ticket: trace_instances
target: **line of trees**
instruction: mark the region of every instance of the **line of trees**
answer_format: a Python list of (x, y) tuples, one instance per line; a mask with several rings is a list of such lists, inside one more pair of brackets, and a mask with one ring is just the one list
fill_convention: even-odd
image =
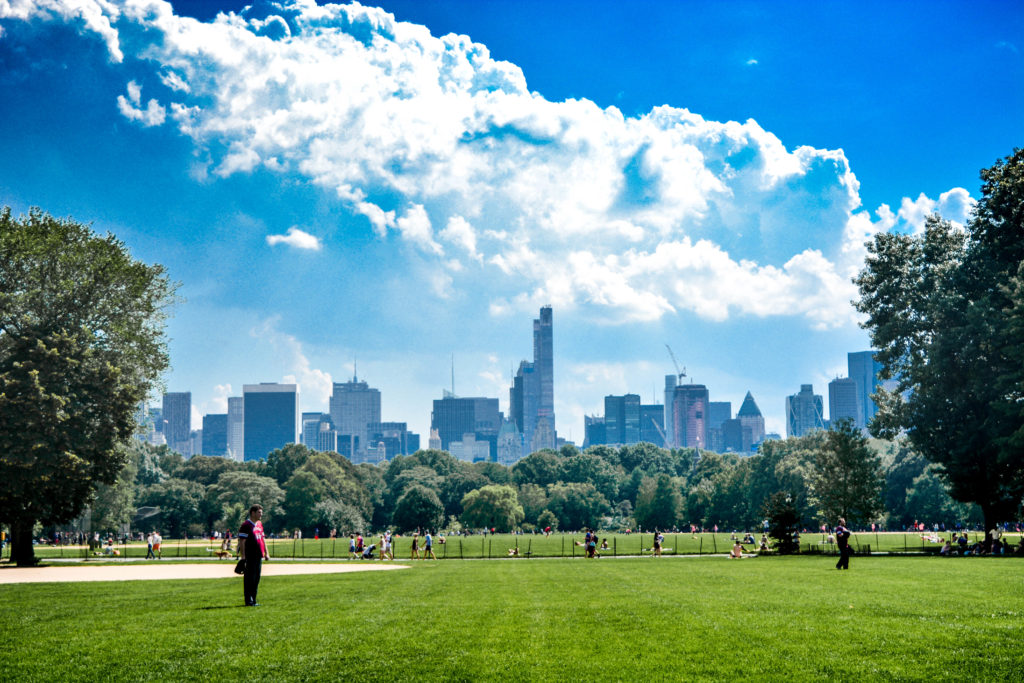
[(686, 449), (668, 450), (646, 443), (620, 447), (597, 446), (581, 451), (572, 446), (535, 452), (510, 468), (493, 463), (463, 463), (444, 451), (424, 450), (377, 465), (355, 464), (335, 452), (317, 452), (295, 443), (270, 453), (265, 461), (241, 463), (218, 457), (196, 456), (188, 460), (166, 448), (135, 442), (124, 448), (127, 464), (114, 484), (100, 486), (92, 510), (94, 527), (113, 531), (133, 523), (135, 532), (156, 528), (171, 536), (202, 535), (214, 530), (235, 530), (252, 502), (264, 505), (264, 523), (269, 533), (289, 533), (298, 528), (306, 535), (393, 529), (401, 531), (430, 528), (510, 530), (608, 528), (672, 529), (694, 524), (706, 528), (759, 529), (773, 494), (783, 493), (796, 510), (800, 527), (815, 527), (843, 516), (853, 524), (877, 523), (898, 529), (920, 520), (978, 524), (982, 518), (976, 508), (953, 501), (935, 467), (902, 443), (871, 442), (846, 422), (833, 430), (764, 444), (759, 454), (747, 457)]

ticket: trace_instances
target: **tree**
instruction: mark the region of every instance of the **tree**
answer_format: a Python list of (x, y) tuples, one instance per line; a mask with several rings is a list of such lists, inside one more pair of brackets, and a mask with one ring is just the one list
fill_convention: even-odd
[(410, 531), (420, 529), (436, 529), (444, 522), (444, 509), (435, 491), (418, 484), (413, 484), (403, 494), (395, 506), (393, 517), (393, 522), (396, 528), (401, 531)]
[[(98, 483), (94, 499), (90, 507), (92, 528), (113, 531), (118, 531), (123, 527), (127, 527), (131, 522), (136, 509), (135, 504), (135, 495), (136, 491), (134, 483), (137, 476), (137, 470), (136, 459), (129, 454), (125, 466), (118, 475), (117, 479), (113, 485)], [(118, 447), (128, 449), (125, 444)]]
[(125, 245), (112, 235), (101, 237), (76, 221), (56, 219), (35, 208), (18, 220), (7, 207), (0, 211), (0, 516), (12, 529), (12, 555), (19, 566), (35, 563), (31, 540), (33, 524), (63, 524), (77, 516), (94, 495), (97, 484), (113, 484), (128, 455), (116, 446), (129, 438), (135, 428), (134, 413), (138, 404), (148, 395), (168, 363), (163, 327), (166, 312), (173, 301), (175, 288), (159, 265), (151, 266), (132, 259)]
[(965, 231), (936, 216), (928, 217), (923, 235), (878, 234), (869, 245), (866, 265), (855, 281), (861, 293), (855, 307), (869, 317), (865, 323), (882, 367), (879, 378), (895, 382), (893, 390), (879, 389), (876, 398), (880, 409), (870, 428), (874, 434), (892, 438), (903, 429), (913, 447), (930, 461), (942, 465), (954, 499), (980, 504), (987, 530), (1017, 513), (1024, 491), (1024, 289), (1024, 150), (1020, 149), (982, 172), (982, 196)]
[(827, 433), (824, 446), (817, 453), (813, 478), (813, 489), (819, 512), (826, 520), (834, 521), (842, 516), (850, 525), (864, 524), (876, 518), (882, 511), (882, 494), (885, 484), (880, 458), (867, 443), (867, 439), (853, 424), (851, 420), (839, 420)]
[(153, 522), (161, 532), (170, 537), (181, 537), (189, 532), (189, 527), (200, 522), (201, 509), (205, 492), (203, 487), (198, 483), (182, 479), (173, 478), (152, 486), (143, 492), (140, 502), (145, 506), (159, 507), (160, 512), (156, 520), (147, 520), (147, 524)]
[[(213, 500), (221, 513), (219, 522), (224, 530), (235, 532), (253, 504), (262, 505), (264, 511), (262, 520), (267, 530), (277, 530), (283, 527), (281, 504), (284, 499), (284, 492), (273, 478), (259, 475), (248, 471), (226, 471), (220, 475), (216, 483), (207, 489), (207, 497)], [(235, 513), (239, 508), (244, 513), (240, 518)]]
[(561, 472), (561, 458), (550, 450), (542, 450), (533, 453), (515, 463), (512, 468), (512, 474), (514, 481), (518, 484), (532, 483), (541, 486), (552, 484), (559, 480)]
[(557, 516), (559, 521), (559, 528), (566, 530), (577, 530), (585, 528), (597, 528), (603, 515), (610, 511), (610, 504), (596, 489), (592, 484), (569, 483), (552, 485), (548, 488), (549, 499), (547, 508)]
[(464, 526), (469, 527), (495, 529), (500, 532), (510, 532), (524, 520), (523, 507), (519, 504), (515, 489), (506, 485), (488, 485), (465, 494), (461, 502), (463, 510), (461, 520)]
[(642, 528), (650, 530), (655, 529), (671, 529), (676, 527), (682, 515), (683, 509), (683, 499), (678, 487), (674, 485), (672, 479), (666, 474), (659, 474), (656, 479), (646, 478), (637, 497), (636, 507), (633, 514), (638, 525)]
[(799, 550), (799, 544), (795, 536), (798, 532), (801, 515), (791, 495), (783, 491), (779, 491), (772, 495), (766, 503), (764, 509), (764, 515), (769, 523), (769, 536), (775, 540), (775, 549), (781, 554), (790, 554)]

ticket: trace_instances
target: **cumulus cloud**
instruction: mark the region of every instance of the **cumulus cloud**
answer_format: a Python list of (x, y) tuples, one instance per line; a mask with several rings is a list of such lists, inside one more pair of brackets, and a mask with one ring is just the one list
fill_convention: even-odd
[(157, 126), (164, 123), (166, 116), (166, 109), (155, 99), (150, 99), (145, 109), (141, 109), (141, 88), (136, 82), (132, 81), (127, 84), (128, 97), (119, 94), (117, 101), (119, 111), (130, 120), (137, 121), (146, 127)]
[(333, 380), (329, 373), (313, 367), (303, 350), (303, 344), (295, 337), (280, 331), (277, 327), (280, 318), (274, 317), (264, 321), (257, 327), (249, 332), (252, 337), (268, 342), (274, 349), (289, 370), (282, 378), (282, 383), (293, 383), (299, 385), (299, 390), (304, 396), (304, 404), (322, 406), (326, 406), (333, 389)]
[[(530, 91), (519, 67), (493, 59), (485, 46), (459, 35), (432, 36), (426, 27), (400, 22), (383, 10), (359, 5), (318, 5), (312, 0), (260, 2), (238, 14), (222, 14), (208, 24), (174, 16), (167, 5), (151, 0), (49, 0), (39, 3), (0, 1), (0, 13), (22, 18), (41, 17), (76, 22), (103, 39), (112, 58), (153, 73), (142, 81), (164, 89), (143, 108), (140, 87), (133, 81), (117, 102), (123, 116), (150, 126), (165, 118), (191, 139), (208, 168), (193, 171), (198, 177), (266, 171), (307, 180), (333, 194), (381, 240), (403, 244), (432, 264), (418, 269), (425, 284), (444, 297), (463, 286), (491, 298), (494, 315), (542, 303), (598, 309), (596, 317), (613, 321), (651, 320), (682, 310), (717, 321), (733, 315), (800, 315), (819, 328), (851, 323), (851, 278), (870, 235), (902, 223), (916, 230), (930, 210), (966, 215), (972, 200), (959, 188), (933, 199), (904, 199), (896, 213), (884, 206), (872, 214), (860, 207), (859, 184), (842, 151), (787, 146), (755, 121), (712, 122), (686, 109), (662, 106), (634, 118), (584, 99), (552, 102)], [(267, 239), (307, 249), (320, 241), (295, 229)], [(483, 270), (462, 267), (463, 257), (479, 263)]]
[(269, 235), (265, 238), (268, 245), (273, 246), (279, 244), (284, 244), (297, 249), (317, 251), (322, 248), (322, 244), (319, 238), (303, 231), (294, 226), (287, 229), (287, 234)]

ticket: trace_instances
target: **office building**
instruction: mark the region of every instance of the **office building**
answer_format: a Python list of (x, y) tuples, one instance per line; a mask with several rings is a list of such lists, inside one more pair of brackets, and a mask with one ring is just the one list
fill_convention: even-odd
[[(487, 441), (478, 441), (474, 433), (465, 433), (461, 440), (450, 442), (448, 450), (452, 456), (459, 460), (467, 462), (485, 462), (491, 460), (491, 444)], [(495, 461), (497, 450), (495, 447)]]
[(606, 443), (624, 445), (637, 443), (640, 439), (640, 396), (636, 394), (627, 394), (622, 396), (609, 395), (604, 398), (605, 413), (604, 418)]
[(209, 456), (227, 456), (228, 452), (227, 436), (228, 414), (210, 414), (204, 415), (203, 420), (201, 454)]
[(411, 455), (420, 449), (420, 435), (408, 431), (406, 422), (379, 422), (369, 424), (368, 429), (371, 443), (382, 444), (384, 449), (383, 459), (390, 460), (399, 455)]
[(553, 314), (550, 305), (540, 308), (540, 317), (533, 321), (533, 362), (522, 361), (510, 389), (510, 418), (523, 435), (524, 451), (530, 453), (545, 448), (555, 448), (557, 440), (553, 395)]
[(816, 429), (824, 429), (822, 397), (813, 393), (813, 387), (809, 384), (802, 384), (799, 393), (786, 397), (785, 403), (787, 420), (787, 437), (800, 437)]
[(745, 429), (749, 429), (749, 444), (745, 450), (751, 449), (764, 441), (766, 437), (765, 422), (764, 417), (750, 391), (748, 391), (740, 408), (736, 415)]
[(162, 432), (169, 448), (188, 457), (192, 454), (191, 441), (191, 392), (173, 392), (163, 394), (162, 415)]
[(523, 442), (522, 435), (511, 420), (504, 420), (499, 430), (497, 438), (497, 462), (507, 467), (510, 467), (523, 458)]
[(228, 447), (227, 457), (237, 461), (242, 461), (244, 454), (244, 397), (230, 397), (227, 399), (228, 405), (227, 437)]
[(829, 383), (829, 415), (830, 425), (834, 428), (841, 420), (849, 420), (856, 427), (860, 412), (858, 408), (857, 393), (857, 386), (855, 380), (848, 378), (836, 378)]
[(478, 397), (464, 398), (457, 397), (446, 391), (442, 400), (434, 400), (431, 418), (431, 429), (438, 432), (441, 448), (450, 452), (450, 447), (453, 442), (464, 442), (465, 435), (473, 434), (475, 441), (488, 442), (491, 456), (495, 461), (497, 457), (497, 436), (502, 424), (503, 416), (499, 411), (498, 399)]
[(271, 451), (292, 443), (297, 443), (299, 423), (298, 396), (298, 386), (294, 384), (263, 383), (243, 386), (244, 461), (264, 460)]
[[(329, 404), (329, 413), (335, 429), (339, 435), (339, 440), (348, 439), (349, 450), (358, 454), (360, 448), (365, 448), (370, 442), (369, 424), (381, 422), (381, 398), (379, 390), (368, 386), (367, 382), (359, 380), (354, 376), (351, 382), (333, 383), (333, 391)], [(358, 444), (353, 450), (353, 444)]]
[(709, 392), (705, 385), (699, 384), (682, 384), (675, 388), (673, 403), (673, 431), (676, 442), (675, 447), (703, 449), (707, 448), (707, 415), (709, 400)]
[(866, 429), (867, 425), (877, 412), (877, 404), (870, 398), (879, 385), (878, 374), (882, 367), (874, 358), (875, 351), (848, 352), (848, 375), (856, 384), (856, 426), (862, 429)]
[(659, 447), (665, 447), (664, 428), (663, 422), (664, 416), (664, 407), (659, 404), (642, 404), (640, 407), (640, 424), (639, 441), (644, 442), (651, 443)]
[(674, 406), (675, 389), (679, 380), (676, 375), (672, 374), (664, 377), (665, 381), (663, 415), (663, 426), (665, 434), (665, 447), (670, 448), (675, 447), (673, 404)]

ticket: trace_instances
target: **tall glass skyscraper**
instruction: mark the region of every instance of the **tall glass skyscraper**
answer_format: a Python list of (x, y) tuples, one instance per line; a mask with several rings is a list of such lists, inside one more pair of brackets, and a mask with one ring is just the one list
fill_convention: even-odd
[(281, 448), (290, 443), (296, 443), (299, 426), (298, 387), (294, 384), (261, 383), (256, 385), (243, 385), (244, 411), (244, 460), (248, 461), (265, 459), (270, 451)]
[(369, 443), (369, 424), (381, 422), (381, 395), (378, 389), (369, 387), (367, 381), (360, 381), (354, 376), (351, 382), (333, 383), (333, 391), (329, 404), (329, 413), (339, 440), (348, 443), (349, 452), (353, 452), (351, 446), (355, 445), (353, 461), (361, 462), (361, 458)]
[(862, 412), (859, 408), (857, 386), (855, 380), (848, 378), (836, 378), (829, 383), (829, 394), (830, 424), (834, 426), (841, 420), (850, 419), (856, 427), (859, 416)]
[(787, 437), (796, 437), (801, 436), (815, 429), (824, 429), (822, 396), (814, 394), (812, 384), (801, 385), (800, 393), (786, 397), (787, 433)]
[(856, 384), (856, 397), (857, 407), (856, 426), (864, 430), (877, 411), (877, 406), (871, 398), (879, 383), (878, 378), (878, 373), (881, 369), (881, 364), (874, 359), (874, 351), (848, 352), (848, 375)]
[(228, 414), (208, 414), (203, 417), (202, 442), (200, 453), (207, 456), (226, 456), (228, 451), (227, 440)]
[(681, 384), (675, 388), (673, 404), (673, 430), (676, 447), (707, 449), (707, 427), (709, 396), (709, 392), (706, 386), (701, 384)]
[(164, 394), (162, 407), (163, 433), (169, 448), (188, 457), (192, 454), (190, 438), (191, 432), (191, 392), (173, 392)]
[(522, 361), (510, 391), (510, 420), (523, 435), (523, 453), (528, 454), (544, 448), (555, 448), (556, 432), (553, 398), (553, 320), (551, 306), (540, 308), (540, 318), (533, 320), (533, 336), (534, 358), (533, 362)]
[(244, 397), (228, 397), (228, 418), (227, 429), (228, 457), (236, 461), (242, 461), (244, 454)]

